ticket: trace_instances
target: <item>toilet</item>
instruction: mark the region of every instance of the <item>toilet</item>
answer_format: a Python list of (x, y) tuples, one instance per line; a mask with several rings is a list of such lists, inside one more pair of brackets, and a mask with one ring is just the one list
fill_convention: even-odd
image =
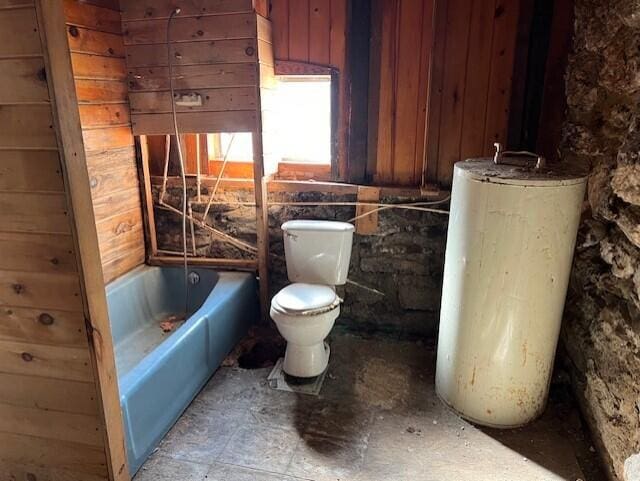
[(346, 284), (350, 260), (354, 226), (344, 222), (309, 220), (292, 220), (282, 225), (288, 279), (292, 282), (277, 293), (271, 301), (270, 315), (287, 344), (283, 367), (285, 373), (292, 376), (304, 378), (316, 377), (324, 372), (328, 364), (330, 349), (324, 340), (331, 330), (340, 312), (341, 300), (335, 291), (335, 286)]

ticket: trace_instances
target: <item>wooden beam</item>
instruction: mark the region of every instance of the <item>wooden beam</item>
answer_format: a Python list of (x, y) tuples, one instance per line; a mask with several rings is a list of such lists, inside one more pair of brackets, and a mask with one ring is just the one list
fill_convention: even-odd
[[(232, 259), (210, 258), (197, 258), (189, 257), (188, 264), (192, 266), (221, 268), (237, 270), (245, 270), (256, 271), (258, 268), (258, 262), (254, 259)], [(183, 256), (155, 255), (149, 257), (148, 264), (155, 266), (164, 266), (183, 265)]]
[(356, 208), (355, 232), (359, 234), (372, 234), (376, 232), (378, 227), (378, 218), (377, 203), (379, 202), (381, 189), (377, 187), (372, 187), (358, 186), (357, 202), (371, 202), (373, 206), (359, 205)]
[(349, 149), (347, 171), (347, 181), (355, 183), (363, 182), (365, 180), (367, 161), (369, 89), (369, 64), (370, 26), (371, 5), (369, 0), (351, 0), (351, 14), (348, 40), (348, 57), (351, 86), (351, 97), (349, 135)]
[(67, 192), (75, 234), (76, 251), (79, 256), (82, 285), (82, 297), (89, 336), (92, 366), (98, 383), (98, 394), (101, 410), (100, 415), (104, 424), (107, 463), (110, 479), (114, 481), (126, 481), (130, 479), (126, 456), (124, 433), (114, 354), (98, 240), (93, 209), (89, 176), (85, 154), (69, 49), (62, 2), (52, 2), (48, 0), (36, 0), (36, 7), (41, 33), (54, 120)]
[(142, 199), (145, 217), (145, 232), (149, 249), (148, 257), (155, 256), (158, 250), (157, 243), (157, 238), (151, 183), (151, 178), (149, 170), (149, 150), (147, 140), (147, 136), (142, 135), (138, 137), (137, 145), (139, 150), (142, 178), (142, 184), (143, 192)]

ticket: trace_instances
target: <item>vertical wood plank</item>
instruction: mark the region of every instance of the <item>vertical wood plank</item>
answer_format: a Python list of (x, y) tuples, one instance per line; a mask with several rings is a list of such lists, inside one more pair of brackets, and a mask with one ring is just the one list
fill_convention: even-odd
[(380, 46), (380, 68), (379, 85), (377, 160), (375, 180), (380, 183), (389, 183), (393, 181), (394, 160), (393, 156), (395, 135), (395, 109), (396, 87), (396, 69), (397, 17), (400, 0), (382, 0), (382, 15), (381, 26), (382, 36)]
[(487, 104), (487, 96), (492, 59), (491, 57), (493, 30), (494, 2), (474, 1), (472, 15), (472, 21), (469, 39), (469, 52), (467, 64), (467, 74), (464, 102), (464, 111), (460, 152), (460, 159), (482, 156), (485, 149), (485, 139), (484, 135)]
[(326, 0), (310, 0), (309, 7), (309, 62), (324, 65), (329, 65), (330, 61), (330, 31), (331, 9), (331, 2)]
[(429, 70), (431, 59), (433, 44), (433, 17), (435, 0), (423, 0), (420, 66), (420, 73), (418, 85), (418, 92), (416, 134), (415, 160), (414, 171), (415, 181), (420, 180), (423, 185), (427, 182), (424, 177), (424, 169), (426, 165), (426, 126), (428, 110), (427, 105), (428, 101), (429, 83)]
[(444, 70), (444, 77), (441, 116), (437, 180), (444, 185), (450, 185), (453, 171), (453, 164), (460, 160), (460, 143), (462, 128), (463, 107), (467, 69), (468, 43), (472, 2), (465, 0), (449, 0), (448, 5), (445, 51), (452, 54), (447, 55)]
[(273, 26), (273, 42), (275, 58), (279, 60), (289, 60), (289, 0), (271, 0), (271, 14), (270, 18)]
[(394, 184), (409, 185), (416, 181), (415, 158), (417, 139), (416, 125), (418, 121), (418, 106), (416, 100), (419, 96), (420, 62), (421, 54), (419, 46), (422, 33), (423, 0), (401, 0), (398, 22), (399, 33), (396, 76), (397, 75), (395, 105), (395, 135), (393, 154), (394, 161), (393, 172)]
[(339, 88), (338, 103), (339, 109), (337, 122), (338, 128), (336, 135), (338, 145), (336, 150), (338, 158), (336, 159), (337, 165), (335, 169), (337, 176), (336, 180), (346, 179), (347, 163), (347, 139), (349, 127), (349, 117), (348, 113), (349, 103), (349, 73), (346, 58), (346, 43), (348, 11), (348, 5), (347, 0), (331, 0), (330, 5), (331, 9), (330, 18), (330, 61), (331, 65), (339, 70)]
[(511, 88), (519, 11), (519, 2), (500, 0), (496, 2), (494, 14), (494, 32), (491, 58), (492, 60), (485, 128), (485, 142), (484, 151), (485, 155), (490, 155), (493, 151), (493, 142), (505, 142), (507, 137)]
[(446, 24), (448, 5), (448, 0), (436, 0), (433, 9), (433, 21), (432, 54), (429, 69), (428, 82), (429, 90), (427, 104), (427, 113), (425, 141), (426, 157), (423, 177), (428, 181), (437, 182), (440, 127), (441, 118), (446, 37)]
[(309, 62), (309, 0), (290, 0), (289, 5), (289, 59), (297, 61)]

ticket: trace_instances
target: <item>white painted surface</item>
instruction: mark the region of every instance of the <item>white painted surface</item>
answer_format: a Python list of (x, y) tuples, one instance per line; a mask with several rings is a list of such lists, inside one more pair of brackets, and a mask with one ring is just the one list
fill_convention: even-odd
[(343, 285), (347, 279), (350, 260), (354, 226), (348, 223), (331, 221), (297, 220), (287, 222), (282, 225), (287, 271), (289, 280), (293, 282), (331, 285), (329, 286)]
[(582, 177), (542, 178), (538, 175), (532, 180), (525, 175), (509, 175), (507, 179), (487, 175), (482, 162), (478, 162), (478, 171), (468, 162), (455, 164), (442, 297), (436, 377), (436, 390), (441, 399), (465, 417), (478, 423), (496, 427), (507, 427), (525, 424), (539, 415), (545, 407), (566, 294), (586, 180)]

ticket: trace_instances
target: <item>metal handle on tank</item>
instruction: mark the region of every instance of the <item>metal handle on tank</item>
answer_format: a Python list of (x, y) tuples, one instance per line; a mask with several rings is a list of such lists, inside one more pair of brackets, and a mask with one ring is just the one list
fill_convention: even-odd
[(507, 162), (504, 158), (513, 157), (523, 157), (527, 160), (535, 160), (536, 162), (534, 169), (540, 169), (546, 166), (546, 160), (544, 157), (532, 152), (526, 151), (504, 151), (501, 143), (495, 141), (494, 146), (496, 150), (494, 157), (494, 163), (498, 165), (500, 164), (507, 165), (518, 165), (520, 164)]

